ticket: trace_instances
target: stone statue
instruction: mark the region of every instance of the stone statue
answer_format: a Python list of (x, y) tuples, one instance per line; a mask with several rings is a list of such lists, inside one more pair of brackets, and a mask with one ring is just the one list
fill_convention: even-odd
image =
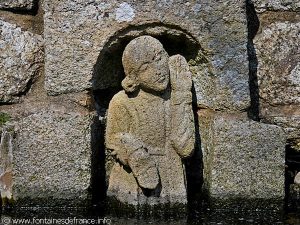
[(116, 162), (111, 170), (107, 195), (122, 202), (133, 205), (146, 204), (153, 205), (166, 203), (170, 204), (187, 203), (185, 172), (181, 159), (192, 155), (194, 148), (194, 121), (192, 107), (192, 95), (191, 91), (192, 85), (191, 73), (185, 58), (180, 55), (169, 57), (162, 45), (158, 40), (150, 36), (141, 36), (131, 41), (126, 47), (123, 54), (122, 61), (126, 76), (122, 83), (123, 90), (114, 96), (109, 105), (107, 120), (106, 139), (106, 146), (116, 157)]

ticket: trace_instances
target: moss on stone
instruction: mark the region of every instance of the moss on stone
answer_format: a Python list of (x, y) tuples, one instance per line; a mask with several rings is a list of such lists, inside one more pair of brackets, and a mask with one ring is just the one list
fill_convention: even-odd
[(9, 114), (1, 112), (0, 113), (0, 126), (4, 125), (4, 124), (10, 120), (10, 118)]

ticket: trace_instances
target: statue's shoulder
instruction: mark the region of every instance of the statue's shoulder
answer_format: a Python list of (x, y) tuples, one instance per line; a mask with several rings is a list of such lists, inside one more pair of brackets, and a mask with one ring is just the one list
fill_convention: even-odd
[(120, 91), (116, 94), (115, 94), (110, 102), (110, 105), (115, 105), (122, 106), (126, 107), (129, 103), (130, 105), (130, 100), (128, 96), (123, 89), (122, 91)]

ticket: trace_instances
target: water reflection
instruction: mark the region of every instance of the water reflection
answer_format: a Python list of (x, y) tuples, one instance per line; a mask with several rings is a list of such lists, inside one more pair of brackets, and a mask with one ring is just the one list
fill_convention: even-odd
[(2, 212), (1, 219), (1, 224), (5, 225), (16, 224), (99, 224), (105, 224), (122, 225), (126, 224), (133, 225), (154, 224), (167, 225), (192, 225), (196, 224), (211, 225), (239, 225), (256, 224), (269, 225), (281, 224), (300, 225), (300, 211), (289, 212), (263, 211), (214, 210), (210, 210), (206, 209), (201, 211), (195, 210), (186, 216), (180, 215), (179, 211), (177, 215), (167, 216), (163, 214), (158, 214), (155, 216), (151, 216), (143, 217), (138, 215), (132, 216), (134, 215), (117, 215), (114, 211), (106, 209), (102, 207), (96, 207), (80, 209), (76, 208), (58, 208), (60, 209), (48, 208), (31, 207), (29, 208), (20, 208), (8, 211)]

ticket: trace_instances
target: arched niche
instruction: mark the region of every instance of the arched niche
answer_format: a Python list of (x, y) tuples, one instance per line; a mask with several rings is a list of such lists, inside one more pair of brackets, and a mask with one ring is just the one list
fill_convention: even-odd
[(114, 34), (106, 43), (99, 54), (97, 61), (94, 67), (92, 82), (92, 87), (94, 94), (96, 103), (101, 107), (106, 107), (106, 106), (102, 98), (98, 98), (104, 93), (106, 97), (110, 92), (114, 94), (121, 89), (121, 82), (125, 75), (122, 64), (122, 54), (127, 44), (133, 39), (142, 35), (149, 35), (158, 39), (163, 45), (170, 56), (176, 54), (181, 54), (188, 60), (195, 59), (198, 53), (201, 49), (200, 45), (197, 41), (191, 34), (177, 26), (153, 23), (136, 26), (130, 26)]
[(163, 45), (169, 55), (182, 54), (187, 60), (187, 61), (195, 59), (202, 49), (196, 38), (195, 38), (188, 32), (177, 26), (158, 23), (151, 23), (137, 26), (130, 26), (117, 32), (109, 38), (99, 54), (97, 61), (94, 67), (92, 82), (92, 88), (95, 105), (98, 115), (92, 126), (92, 183), (92, 191), (94, 200), (97, 201), (102, 200), (105, 196), (107, 185), (107, 176), (111, 166), (109, 161), (114, 161), (108, 157), (111, 157), (105, 153), (105, 149), (104, 136), (106, 123), (105, 118), (109, 103), (112, 98), (118, 91), (122, 90), (121, 82), (125, 76), (122, 64), (122, 54), (127, 44), (133, 39), (142, 35), (149, 35), (158, 39)]

